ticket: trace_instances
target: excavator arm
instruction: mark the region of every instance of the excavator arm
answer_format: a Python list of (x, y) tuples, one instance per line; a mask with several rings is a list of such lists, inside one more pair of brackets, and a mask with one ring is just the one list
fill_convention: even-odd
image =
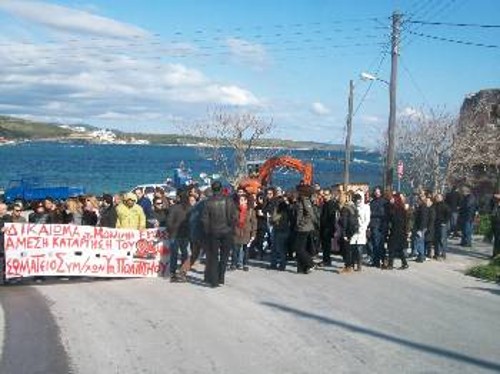
[(289, 156), (281, 156), (277, 157), (273, 157), (264, 162), (259, 169), (258, 176), (253, 178), (251, 177), (244, 178), (238, 185), (250, 193), (254, 193), (263, 185), (269, 184), (273, 172), (275, 168), (282, 167), (290, 168), (296, 170), (302, 174), (304, 184), (311, 185), (313, 178), (313, 169), (312, 164), (304, 162)]

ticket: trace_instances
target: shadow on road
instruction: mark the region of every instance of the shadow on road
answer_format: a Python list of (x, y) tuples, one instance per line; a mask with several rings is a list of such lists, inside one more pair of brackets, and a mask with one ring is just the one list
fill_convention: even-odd
[(500, 296), (500, 289), (489, 288), (481, 287), (466, 287), (466, 289), (477, 290), (488, 292), (493, 294), (496, 295)]
[(454, 245), (450, 246), (449, 247), (449, 253), (464, 256), (487, 260), (490, 259), (490, 255), (481, 251), (476, 251), (472, 249), (474, 248), (467, 248)]
[(352, 324), (327, 317), (307, 312), (294, 308), (282, 305), (272, 302), (262, 302), (263, 305), (304, 318), (311, 319), (323, 323), (337, 326), (355, 333), (363, 334), (369, 336), (420, 351), (458, 361), (485, 369), (494, 370), (500, 373), (500, 364), (482, 359), (473, 357), (457, 352), (437, 347), (416, 342), (392, 335)]

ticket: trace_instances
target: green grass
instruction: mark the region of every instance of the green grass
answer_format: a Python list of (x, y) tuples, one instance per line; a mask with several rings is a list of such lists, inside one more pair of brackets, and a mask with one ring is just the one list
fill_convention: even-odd
[(500, 282), (500, 256), (497, 256), (487, 264), (475, 266), (469, 269), (466, 273), (467, 275), (479, 278), (490, 281), (496, 282)]
[(40, 139), (62, 137), (68, 136), (71, 132), (70, 130), (61, 128), (56, 125), (19, 119), (10, 117), (0, 116), (0, 135), (8, 139)]

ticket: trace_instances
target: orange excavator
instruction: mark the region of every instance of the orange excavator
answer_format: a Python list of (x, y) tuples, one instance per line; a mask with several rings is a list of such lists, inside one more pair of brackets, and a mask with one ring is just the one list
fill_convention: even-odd
[(302, 182), (306, 185), (311, 185), (313, 178), (313, 169), (312, 164), (304, 162), (289, 156), (276, 156), (278, 157), (273, 157), (265, 161), (259, 168), (257, 175), (246, 177), (241, 180), (238, 187), (244, 188), (248, 193), (257, 193), (260, 188), (269, 184), (272, 174), (275, 168), (282, 167), (293, 169), (303, 174)]

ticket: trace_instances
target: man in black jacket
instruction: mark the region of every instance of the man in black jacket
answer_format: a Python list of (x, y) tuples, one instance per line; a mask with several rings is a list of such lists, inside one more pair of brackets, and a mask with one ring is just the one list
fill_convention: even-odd
[(101, 208), (100, 212), (99, 225), (101, 227), (115, 228), (117, 220), (117, 214), (116, 209), (113, 202), (113, 196), (108, 194), (104, 194), (102, 198)]
[(414, 226), (413, 228), (415, 232), (414, 239), (414, 248), (417, 253), (417, 257), (416, 262), (425, 262), (425, 238), (427, 231), (429, 227), (429, 223), (431, 219), (431, 211), (430, 207), (428, 207), (426, 202), (427, 198), (424, 194), (420, 198), (419, 204), (414, 213)]
[(331, 266), (331, 260), (332, 240), (334, 233), (335, 224), (339, 210), (338, 203), (333, 198), (330, 190), (326, 188), (323, 192), (324, 203), (321, 207), (320, 220), (320, 228), (319, 226), (322, 252), (322, 261), (318, 266)]
[(216, 287), (225, 282), (225, 275), (227, 262), (230, 251), (233, 245), (233, 236), (234, 228), (237, 218), (237, 212), (233, 200), (227, 197), (222, 195), (222, 184), (218, 181), (214, 181), (211, 187), (213, 196), (207, 200), (203, 209), (201, 219), (208, 244), (206, 251), (205, 281), (212, 287)]
[(445, 259), (447, 250), (448, 224), (450, 220), (450, 209), (447, 204), (443, 200), (443, 195), (438, 193), (435, 197), (435, 202), (434, 206), (435, 214), (435, 223), (434, 221), (435, 233), (434, 237), (435, 245), (435, 259)]
[(380, 187), (375, 187), (373, 194), (373, 198), (370, 204), (370, 210), (371, 214), (369, 227), (370, 233), (370, 240), (372, 245), (373, 255), (373, 266), (378, 267), (382, 267), (386, 258), (385, 251), (385, 239), (387, 235), (388, 227), (388, 209), (389, 207), (388, 202), (382, 195), (382, 191)]

